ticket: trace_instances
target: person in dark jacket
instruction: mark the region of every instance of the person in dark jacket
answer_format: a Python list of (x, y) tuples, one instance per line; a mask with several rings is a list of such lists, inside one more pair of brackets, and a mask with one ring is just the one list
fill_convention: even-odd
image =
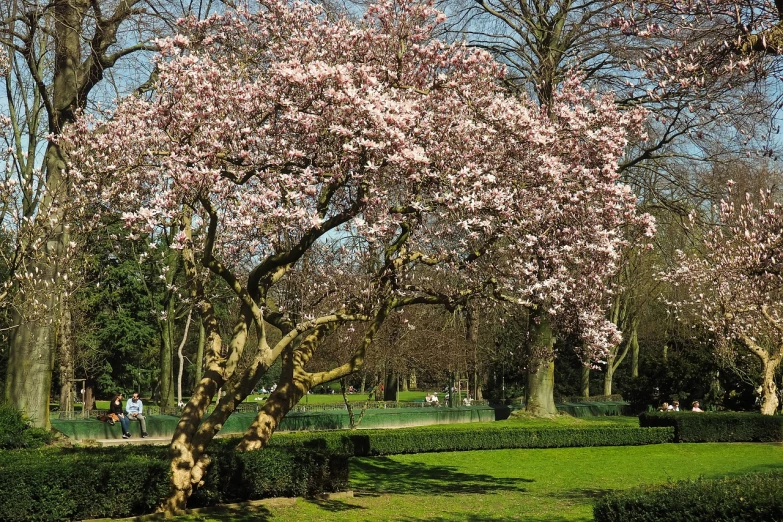
[(110, 416), (113, 414), (117, 416), (121, 424), (122, 429), (123, 433), (123, 438), (130, 438), (131, 435), (129, 431), (129, 419), (125, 414), (123, 410), (123, 406), (122, 402), (123, 396), (121, 393), (116, 395), (112, 401), (111, 401), (109, 410)]

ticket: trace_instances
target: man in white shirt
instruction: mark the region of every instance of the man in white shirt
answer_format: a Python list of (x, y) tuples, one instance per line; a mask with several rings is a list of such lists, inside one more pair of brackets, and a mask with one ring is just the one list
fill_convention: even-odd
[(139, 397), (138, 392), (134, 392), (131, 398), (129, 398), (126, 404), (126, 410), (129, 420), (134, 420), (139, 422), (141, 427), (142, 437), (143, 438), (148, 436), (146, 429), (146, 421), (143, 415), (143, 404)]

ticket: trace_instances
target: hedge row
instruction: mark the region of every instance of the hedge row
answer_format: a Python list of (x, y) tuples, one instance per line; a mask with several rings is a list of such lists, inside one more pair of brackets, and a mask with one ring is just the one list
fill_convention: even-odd
[[(169, 488), (169, 465), (167, 459), (167, 446), (125, 446), (121, 447), (96, 448), (24, 450), (0, 453), (0, 499), (0, 520), (5, 522), (24, 521), (42, 522), (99, 518), (128, 517), (152, 512), (167, 495)], [(209, 452), (212, 461), (203, 486), (197, 489), (189, 502), (192, 507), (276, 496), (309, 496), (326, 491), (338, 491), (347, 488), (348, 472), (348, 455), (325, 451), (319, 442), (292, 444), (285, 448), (276, 447), (257, 452), (239, 453), (232, 450), (237, 440), (219, 439), (211, 446)]]
[(427, 428), (384, 430), (374, 430), (351, 435), (354, 455), (365, 456), (446, 451), (575, 447), (641, 445), (671, 442), (673, 437), (672, 428), (664, 428), (651, 430), (633, 427), (537, 428), (514, 427), (510, 426), (499, 429), (471, 429), (467, 426), (463, 429), (448, 429)]
[(751, 522), (783, 520), (783, 496), (779, 495), (783, 487), (783, 472), (770, 473), (751, 474), (717, 480), (684, 481), (660, 486), (651, 486), (620, 493), (612, 493), (599, 500), (594, 507), (595, 522), (706, 522)]
[(639, 416), (641, 427), (660, 427), (669, 426), (675, 429), (675, 441), (680, 442), (774, 442), (783, 441), (783, 416), (768, 416), (757, 413), (745, 413), (727, 412), (711, 413), (675, 412), (656, 412), (654, 413), (644, 413)]
[[(646, 429), (633, 427), (540, 428), (502, 427), (491, 424), (467, 424), (459, 426), (337, 432), (280, 434), (273, 437), (268, 447), (262, 451), (242, 453), (235, 452), (236, 439), (216, 439), (207, 451), (212, 460), (203, 485), (194, 492), (189, 504), (193, 507), (276, 496), (310, 496), (327, 491), (338, 491), (348, 488), (348, 457), (443, 451), (654, 444), (671, 442), (673, 428)], [(127, 517), (151, 512), (166, 496), (170, 484), (166, 446), (127, 446), (120, 447), (63, 449), (23, 450), (0, 453), (0, 497), (14, 502), (0, 502), (0, 521), (55, 521), (104, 517)]]

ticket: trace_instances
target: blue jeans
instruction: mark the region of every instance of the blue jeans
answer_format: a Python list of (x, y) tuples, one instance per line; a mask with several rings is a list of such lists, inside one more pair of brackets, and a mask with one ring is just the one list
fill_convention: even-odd
[(119, 418), (123, 433), (124, 434), (129, 433), (129, 420), (127, 416), (128, 415), (120, 415)]

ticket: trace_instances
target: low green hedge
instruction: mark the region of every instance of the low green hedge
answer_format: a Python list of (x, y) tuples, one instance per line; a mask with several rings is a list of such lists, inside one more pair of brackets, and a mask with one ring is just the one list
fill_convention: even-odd
[(783, 487), (783, 472), (770, 473), (751, 474), (717, 480), (701, 480), (680, 482), (659, 486), (651, 486), (618, 493), (612, 493), (599, 500), (594, 507), (595, 522), (730, 522), (783, 521), (783, 496), (779, 495)]
[(448, 429), (450, 430), (420, 428), (416, 429), (382, 430), (352, 435), (354, 454), (364, 456), (430, 452), (505, 449), (611, 446), (655, 444), (671, 442), (673, 434), (671, 428), (648, 430), (632, 427), (537, 428), (513, 427), (506, 427), (499, 429), (475, 429), (465, 425), (465, 429)]
[(0, 504), (0, 521), (53, 521), (107, 517), (126, 517), (131, 515), (151, 512), (168, 491), (168, 463), (162, 458), (155, 459), (149, 456), (120, 451), (99, 452), (87, 450), (73, 451), (64, 451), (54, 448), (41, 450), (25, 450), (0, 454), (0, 498), (5, 499)]
[[(233, 451), (238, 439), (215, 439), (209, 449), (211, 463), (202, 486), (194, 491), (188, 506), (194, 507), (276, 496), (309, 496), (328, 491), (338, 491), (348, 488), (349, 457), (444, 451), (631, 445), (666, 443), (672, 440), (673, 428), (598, 427), (526, 428), (522, 426), (500, 427), (492, 423), (454, 426), (337, 432), (278, 434), (272, 438), (268, 447), (261, 451), (241, 453)], [(127, 446), (65, 449), (19, 450), (0, 454), (0, 497), (14, 502), (0, 502), (0, 521), (55, 521), (104, 517), (128, 517), (151, 512), (166, 496), (170, 484), (166, 446)]]
[[(99, 448), (23, 450), (0, 453), (0, 499), (0, 520), (5, 522), (24, 521), (44, 522), (108, 517), (113, 518), (134, 516), (152, 512), (166, 496), (169, 490), (168, 447), (147, 445)], [(316, 441), (269, 448), (258, 452), (238, 453), (233, 450), (237, 440), (218, 439), (212, 444), (208, 453), (212, 459), (204, 484), (194, 492), (189, 505), (193, 507), (276, 496), (306, 496), (328, 491), (338, 491), (347, 487), (348, 473), (348, 455), (325, 451), (323, 445)]]
[(653, 413), (644, 413), (639, 416), (641, 427), (660, 427), (669, 426), (675, 429), (675, 441), (680, 442), (776, 442), (783, 441), (783, 416), (768, 416), (757, 413), (724, 412), (712, 413), (672, 412), (655, 412)]
[(349, 474), (348, 461), (351, 455), (345, 445), (340, 443), (328, 445), (323, 438), (315, 437), (278, 441), (274, 438), (268, 447), (260, 451), (244, 452), (232, 451), (239, 439), (235, 438), (215, 439), (209, 452), (211, 463), (205, 478), (205, 484), (194, 492), (188, 505), (194, 507), (262, 498), (286, 496), (297, 496), (312, 497), (320, 493), (347, 490)]
[(270, 447), (284, 447), (290, 444), (300, 444), (305, 441), (319, 440), (327, 451), (356, 456), (370, 456), (448, 451), (461, 451), (506, 449), (642, 445), (673, 442), (674, 430), (670, 427), (652, 429), (633, 427), (606, 427), (600, 426), (541, 428), (529, 428), (522, 426), (508, 426), (498, 427), (495, 423), (452, 425), (446, 429), (437, 426), (396, 429), (392, 430), (362, 430), (350, 432), (299, 433), (273, 437)]

